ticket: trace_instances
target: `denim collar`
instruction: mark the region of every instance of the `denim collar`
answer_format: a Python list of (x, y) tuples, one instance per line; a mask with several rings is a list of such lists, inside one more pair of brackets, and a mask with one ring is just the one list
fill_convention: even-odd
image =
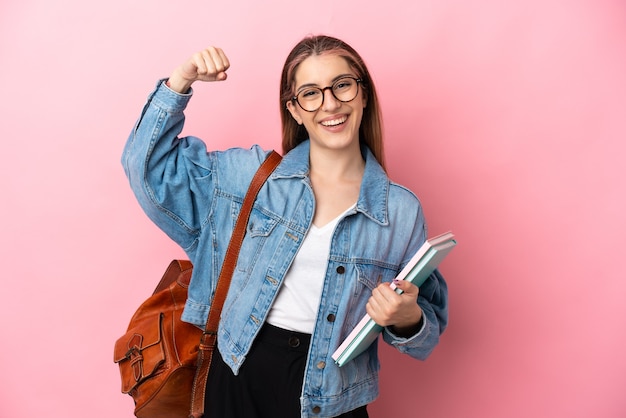
[[(358, 201), (357, 200), (356, 211), (361, 212), (374, 221), (382, 225), (388, 225), (388, 198), (390, 182), (386, 174), (372, 153), (367, 146), (362, 145), (361, 149), (365, 159), (365, 168)], [(284, 156), (280, 164), (272, 175), (272, 179), (287, 178), (304, 178), (308, 177), (310, 167), (309, 162), (310, 140), (306, 140), (298, 145)]]

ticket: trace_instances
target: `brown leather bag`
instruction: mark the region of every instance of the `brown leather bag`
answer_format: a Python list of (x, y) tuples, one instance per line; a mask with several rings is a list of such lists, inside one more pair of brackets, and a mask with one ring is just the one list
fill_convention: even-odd
[(204, 396), (209, 369), (216, 343), (219, 318), (236, 264), (240, 247), (245, 235), (246, 227), (255, 198), (266, 179), (282, 159), (280, 155), (272, 151), (257, 172), (247, 192), (228, 247), (207, 321), (204, 332), (197, 327), (180, 320), (187, 296), (187, 291), (192, 271), (192, 263), (187, 260), (175, 260), (171, 262), (154, 292), (138, 309), (132, 317), (126, 333), (116, 341), (114, 349), (114, 360), (119, 366), (122, 383), (122, 392), (130, 395), (135, 403), (134, 415), (140, 418), (153, 418), (202, 417), (204, 412)]
[[(198, 345), (203, 331), (192, 324), (181, 321), (181, 315), (187, 296), (187, 290), (192, 270), (192, 262), (184, 260), (175, 260), (170, 263), (153, 295), (142, 304), (132, 317), (127, 333), (116, 341), (114, 352), (114, 361), (119, 364), (122, 383), (122, 392), (131, 395), (135, 402), (135, 416), (140, 417), (184, 417), (188, 415), (193, 381), (196, 371)], [(184, 413), (173, 416), (171, 407)], [(161, 402), (168, 404), (167, 408), (162, 407)]]

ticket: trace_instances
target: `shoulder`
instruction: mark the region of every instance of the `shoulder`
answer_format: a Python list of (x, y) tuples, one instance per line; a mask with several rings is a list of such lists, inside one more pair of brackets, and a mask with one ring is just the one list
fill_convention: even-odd
[(256, 163), (258, 166), (266, 157), (270, 153), (258, 145), (254, 145), (248, 148), (235, 147), (220, 151), (214, 151), (213, 153), (218, 163), (226, 166), (238, 166), (245, 169), (244, 164), (253, 165)]
[(427, 236), (427, 226), (426, 221), (420, 200), (415, 193), (405, 186), (394, 182), (390, 182), (388, 205), (389, 221), (399, 239), (402, 237), (406, 240), (406, 253), (407, 257), (412, 256), (422, 244), (425, 240)]
[(217, 177), (217, 181), (221, 188), (225, 188), (232, 189), (233, 191), (241, 189), (246, 190), (255, 173), (271, 151), (265, 150), (257, 144), (247, 149), (243, 148), (232, 148), (221, 151), (212, 151), (211, 156), (215, 168), (214, 173)]
[(406, 215), (414, 214), (416, 216), (422, 216), (422, 208), (420, 200), (414, 192), (405, 186), (390, 180), (389, 183), (389, 208), (391, 212), (395, 212), (400, 211), (401, 214)]

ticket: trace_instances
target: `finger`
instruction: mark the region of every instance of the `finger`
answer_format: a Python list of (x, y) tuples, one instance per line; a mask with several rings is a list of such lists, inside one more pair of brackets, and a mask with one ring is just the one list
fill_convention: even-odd
[(396, 301), (400, 297), (391, 287), (390, 283), (381, 283), (372, 291), (372, 295), (377, 295), (381, 303), (388, 303)]
[[(216, 74), (216, 67), (210, 48), (206, 48), (200, 52), (201, 59), (203, 72), (198, 71), (200, 75), (207, 76), (212, 76)], [(201, 67), (199, 65), (199, 70)]]
[(419, 288), (413, 284), (407, 281), (403, 280), (396, 280), (398, 281), (394, 281), (395, 287), (399, 289), (404, 293), (411, 296), (416, 296), (419, 292)]
[(393, 295), (397, 296), (389, 286), (389, 283), (381, 283), (372, 290), (370, 300), (375, 301), (378, 307), (381, 308), (388, 304), (390, 297), (392, 300)]
[(229, 68), (230, 64), (223, 51), (219, 48), (211, 46), (202, 51), (201, 54), (204, 65), (206, 67), (206, 71), (200, 74), (201, 78), (206, 81), (223, 80), (227, 78), (226, 70)]
[(224, 53), (222, 49), (219, 49), (219, 51), (221, 55), (225, 66), (225, 70), (228, 70), (226, 69), (230, 68), (230, 62), (228, 58), (225, 53)]
[(392, 290), (388, 283), (383, 283), (378, 286), (372, 291), (372, 296), (370, 299), (374, 303), (377, 311), (385, 315), (389, 315), (401, 302), (400, 296)]
[(224, 52), (221, 48), (215, 48), (215, 55), (216, 61), (218, 58), (221, 64), (222, 68), (221, 72), (222, 71), (226, 71), (230, 68), (230, 64), (229, 60)]
[(230, 62), (221, 48), (212, 48), (210, 51), (214, 62), (216, 67), (216, 72), (215, 76), (217, 80), (223, 81), (228, 77), (226, 72), (230, 66)]
[(223, 51), (219, 48), (213, 47), (207, 47), (204, 51), (207, 62), (215, 74), (222, 72), (226, 69), (226, 64), (224, 61), (224, 55)]
[(374, 297), (370, 297), (366, 305), (366, 312), (377, 324), (382, 325), (386, 325), (386, 318), (382, 307), (378, 301)]
[[(383, 295), (385, 291), (382, 289), (375, 288), (372, 293), (372, 295), (368, 300), (366, 307), (366, 311), (368, 314), (378, 325), (385, 326), (392, 324), (391, 320), (395, 309), (394, 304), (389, 302)], [(393, 292), (391, 289), (387, 288), (387, 291)]]

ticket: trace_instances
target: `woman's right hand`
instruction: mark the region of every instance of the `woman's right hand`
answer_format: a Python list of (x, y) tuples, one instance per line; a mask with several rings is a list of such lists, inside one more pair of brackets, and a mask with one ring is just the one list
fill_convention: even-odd
[(167, 83), (171, 89), (180, 93), (186, 93), (195, 81), (221, 81), (226, 80), (227, 76), (226, 72), (230, 66), (229, 60), (224, 53), (221, 48), (211, 46), (194, 54), (184, 63), (174, 70)]

